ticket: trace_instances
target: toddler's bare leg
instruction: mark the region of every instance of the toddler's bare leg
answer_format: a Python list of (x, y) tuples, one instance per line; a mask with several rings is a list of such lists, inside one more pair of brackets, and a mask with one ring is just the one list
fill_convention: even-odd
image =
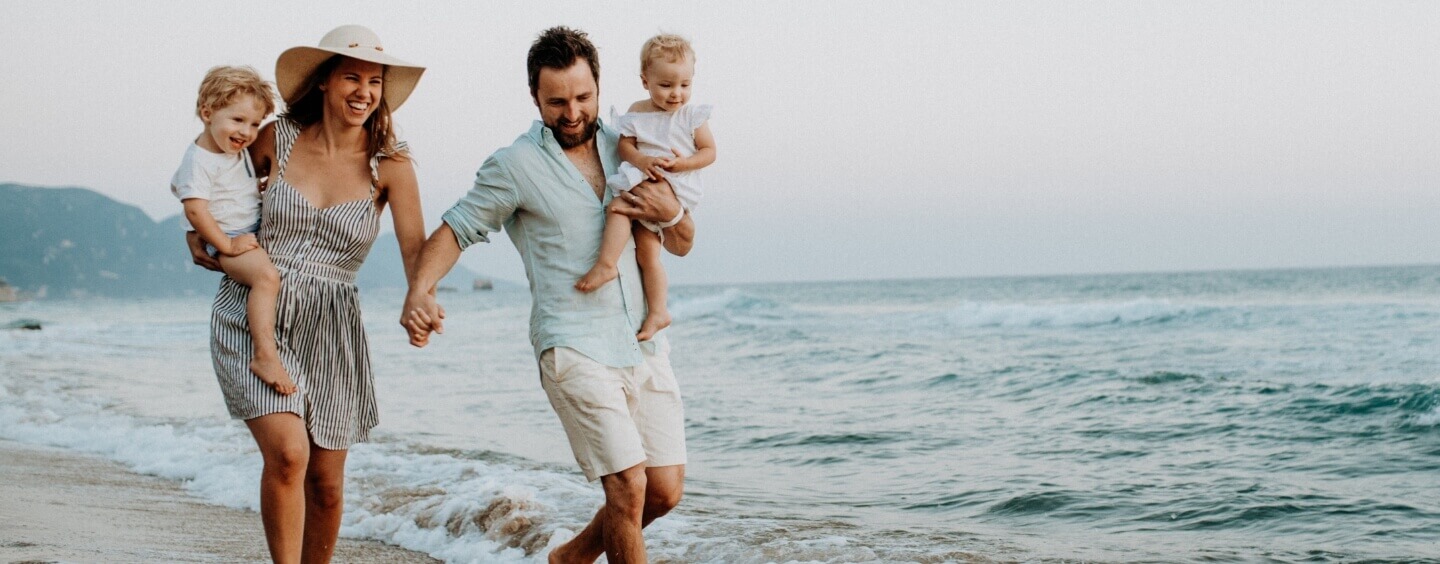
[(650, 340), (657, 332), (671, 325), (671, 317), (667, 309), (668, 281), (661, 258), (662, 254), (662, 246), (659, 234), (651, 231), (636, 221), (633, 228), (636, 245), (636, 255), (641, 274), (648, 313), (637, 335), (637, 340), (641, 341)]
[(254, 354), (250, 368), (260, 379), (279, 393), (288, 395), (298, 391), (279, 357), (274, 330), (276, 322), (277, 297), (280, 287), (280, 277), (265, 251), (258, 248), (234, 257), (222, 256), (219, 261), (225, 273), (238, 282), (250, 288), (247, 304), (247, 314)]
[(631, 221), (629, 217), (613, 212), (607, 212), (606, 221), (597, 261), (587, 273), (575, 284), (575, 288), (582, 292), (591, 292), (618, 276), (617, 264), (631, 231)]

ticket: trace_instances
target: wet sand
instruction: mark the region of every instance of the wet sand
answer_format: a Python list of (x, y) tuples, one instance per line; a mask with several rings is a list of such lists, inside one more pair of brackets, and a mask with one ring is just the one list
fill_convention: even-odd
[[(252, 512), (204, 504), (189, 496), (176, 482), (133, 473), (111, 461), (59, 449), (0, 440), (0, 562), (115, 562), (268, 562), (260, 516)], [(432, 563), (439, 562), (423, 554), (376, 542), (341, 538), (333, 561), (337, 562), (396, 563)]]

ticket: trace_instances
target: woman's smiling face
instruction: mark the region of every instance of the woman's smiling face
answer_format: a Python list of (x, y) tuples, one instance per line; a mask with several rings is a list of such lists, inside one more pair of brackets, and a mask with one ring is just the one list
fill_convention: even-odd
[(327, 116), (340, 119), (349, 125), (362, 126), (379, 105), (383, 94), (384, 66), (380, 64), (347, 57), (343, 57), (328, 77), (319, 87), (325, 94), (324, 101), (324, 111)]

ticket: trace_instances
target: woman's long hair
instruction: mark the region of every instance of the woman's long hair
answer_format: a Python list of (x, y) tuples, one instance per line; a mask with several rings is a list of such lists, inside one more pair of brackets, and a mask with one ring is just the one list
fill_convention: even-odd
[[(307, 80), (303, 95), (280, 116), (296, 121), (301, 128), (322, 120), (324, 112), (324, 92), (317, 87), (326, 81), (345, 56), (336, 54), (319, 65)], [(409, 158), (408, 151), (396, 150), (396, 141), (392, 126), (391, 113), (382, 91), (382, 96), (376, 109), (364, 124), (367, 134), (367, 153), (372, 157), (380, 155), (390, 158), (405, 159)]]

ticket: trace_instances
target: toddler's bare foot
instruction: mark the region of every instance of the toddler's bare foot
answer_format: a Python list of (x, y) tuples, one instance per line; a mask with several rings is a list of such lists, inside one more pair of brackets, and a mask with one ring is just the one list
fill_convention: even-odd
[(651, 310), (643, 322), (639, 332), (637, 334), (637, 341), (643, 341), (650, 340), (657, 332), (669, 326), (672, 320), (667, 311), (662, 311)]
[(250, 367), (251, 371), (265, 383), (277, 392), (283, 395), (289, 395), (297, 392), (297, 387), (293, 382), (278, 357), (265, 358), (257, 357), (252, 360)]
[(616, 278), (618, 274), (618, 269), (613, 265), (606, 265), (597, 263), (575, 284), (575, 288), (582, 292), (590, 292), (595, 290), (606, 283)]

